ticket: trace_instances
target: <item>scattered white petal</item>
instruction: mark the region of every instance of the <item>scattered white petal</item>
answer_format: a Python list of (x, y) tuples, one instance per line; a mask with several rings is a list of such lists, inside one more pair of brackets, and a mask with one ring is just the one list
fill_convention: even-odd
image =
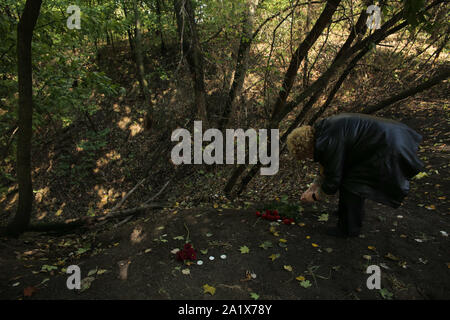
[(210, 256), (209, 259), (210, 260), (212, 261), (216, 258), (214, 256)]
[(197, 263), (197, 265), (202, 265), (203, 263), (203, 261), (202, 260), (198, 260)]
[(397, 215), (398, 220), (399, 219), (402, 219), (404, 217), (401, 215)]
[(444, 231), (440, 231), (440, 233), (443, 235), (441, 236), (448, 237), (448, 233)]
[(416, 242), (422, 243), (424, 241), (420, 239), (415, 239)]
[(225, 259), (228, 257), (224, 254), (220, 256), (221, 259)]

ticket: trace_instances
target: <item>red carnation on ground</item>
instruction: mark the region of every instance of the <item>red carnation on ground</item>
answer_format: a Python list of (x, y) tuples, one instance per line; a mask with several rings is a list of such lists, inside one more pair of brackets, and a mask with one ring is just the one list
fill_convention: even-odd
[(193, 249), (191, 244), (190, 243), (186, 243), (183, 248), (183, 249), (177, 252), (177, 259), (181, 261), (187, 260), (191, 260), (192, 261), (196, 260), (196, 251)]

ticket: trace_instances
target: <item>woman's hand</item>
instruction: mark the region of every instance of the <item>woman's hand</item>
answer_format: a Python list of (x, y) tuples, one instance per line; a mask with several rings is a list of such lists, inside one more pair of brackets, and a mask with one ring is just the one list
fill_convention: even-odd
[(308, 188), (308, 190), (303, 193), (301, 197), (301, 201), (304, 202), (311, 203), (315, 201), (319, 200), (319, 185), (314, 183)]
[(313, 192), (308, 189), (307, 191), (303, 193), (301, 197), (301, 201), (304, 202), (311, 203), (315, 201), (313, 196), (314, 192)]

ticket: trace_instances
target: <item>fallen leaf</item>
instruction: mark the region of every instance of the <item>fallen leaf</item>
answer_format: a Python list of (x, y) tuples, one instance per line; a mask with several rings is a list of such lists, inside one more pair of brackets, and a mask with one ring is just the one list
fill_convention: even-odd
[(243, 246), (239, 249), (241, 253), (241, 254), (245, 254), (249, 253), (249, 248), (247, 246)]
[(260, 296), (257, 294), (253, 292), (251, 294), (250, 292), (250, 297), (254, 299), (254, 300), (258, 300)]
[(398, 258), (392, 254), (390, 253), (388, 253), (384, 256), (387, 258), (394, 261), (398, 261), (400, 259)]
[(88, 275), (88, 277), (96, 274), (97, 272), (97, 268), (95, 269), (93, 269), (89, 271), (87, 277)]
[(205, 284), (203, 287), (204, 293), (208, 293), (212, 295), (214, 295), (216, 290), (217, 289), (213, 287), (208, 285), (209, 284)]
[(280, 254), (273, 254), (269, 256), (269, 260), (270, 259), (273, 261), (279, 258), (280, 256)]
[(296, 277), (296, 280), (301, 281), (305, 281), (305, 277), (300, 275), (301, 276)]
[(266, 241), (262, 243), (259, 247), (264, 248), (262, 249), (267, 250), (268, 248), (272, 248), (273, 246), (271, 242), (270, 241)]
[(390, 292), (386, 289), (380, 289), (379, 292), (383, 299), (390, 300), (392, 299), (393, 293)]
[(301, 281), (300, 284), (302, 287), (307, 288), (311, 287), (311, 284), (309, 280), (303, 280), (305, 281)]
[(87, 277), (83, 279), (82, 278), (80, 292), (82, 292), (90, 288), (90, 287), (92, 283), (95, 279), (94, 277)]
[(310, 244), (314, 247), (319, 247), (319, 245), (315, 243)]
[(291, 272), (292, 272), (293, 269), (292, 266), (288, 265), (284, 265), (284, 267), (283, 268), (288, 271)]
[(415, 180), (419, 180), (423, 178), (428, 176), (429, 175), (425, 172), (419, 172), (417, 175), (412, 178), (413, 179)]

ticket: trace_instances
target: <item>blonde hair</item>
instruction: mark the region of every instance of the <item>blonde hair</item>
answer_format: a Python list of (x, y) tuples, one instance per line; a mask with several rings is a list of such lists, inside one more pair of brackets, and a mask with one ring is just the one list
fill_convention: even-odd
[(313, 155), (314, 143), (314, 128), (311, 126), (302, 126), (297, 128), (290, 133), (287, 138), (287, 147), (290, 154), (298, 160), (302, 160), (308, 157)]

